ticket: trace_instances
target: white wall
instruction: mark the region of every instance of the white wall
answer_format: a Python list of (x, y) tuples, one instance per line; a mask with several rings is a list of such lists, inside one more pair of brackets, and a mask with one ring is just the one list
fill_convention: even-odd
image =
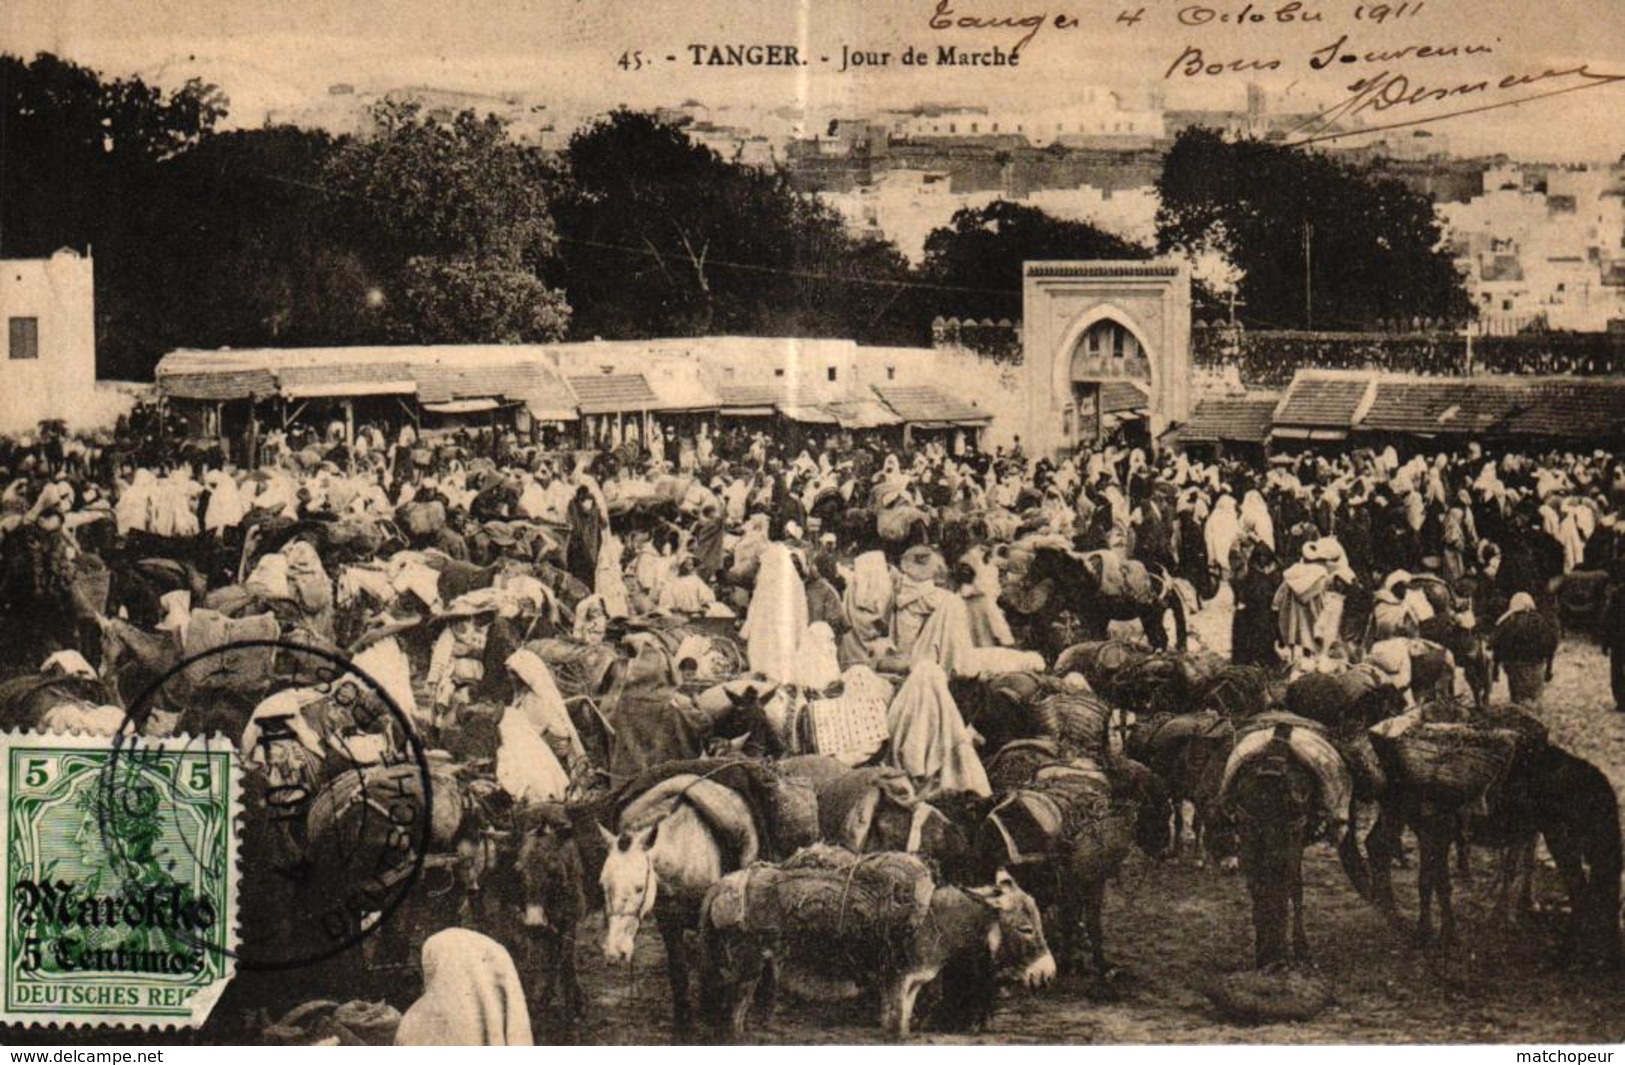
[[(65, 249), (47, 259), (0, 260), (0, 433), (34, 429), (41, 420), (61, 418), (72, 427), (88, 427), (95, 418), (95, 350), (93, 259)], [(14, 360), (9, 349), (10, 319), (31, 317), (38, 319), (38, 359)]]

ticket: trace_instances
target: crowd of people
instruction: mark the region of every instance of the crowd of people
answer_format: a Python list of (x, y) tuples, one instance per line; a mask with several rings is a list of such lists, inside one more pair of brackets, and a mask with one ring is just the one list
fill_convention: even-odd
[[(466, 723), (484, 717), (501, 749), (495, 780), (516, 799), (564, 799), (596, 779), (629, 780), (670, 750), (703, 736), (729, 708), (670, 696), (747, 675), (794, 695), (770, 712), (761, 751), (833, 753), (852, 765), (882, 757), (926, 793), (989, 791), (976, 740), (948, 689), (952, 677), (1045, 669), (1039, 650), (1021, 646), (1005, 597), (1026, 540), (1137, 562), (1176, 580), (1193, 609), (1231, 609), (1230, 661), (1281, 673), (1362, 669), (1378, 683), (1409, 687), (1413, 644), (1439, 615), (1481, 637), (1512, 701), (1538, 706), (1565, 620), (1564, 586), (1589, 583), (1591, 620), (1611, 655), (1614, 702), (1625, 710), (1625, 464), (1609, 453), (1441, 451), (1400, 446), (1276, 455), (1265, 466), (1108, 446), (1057, 459), (931, 442), (901, 449), (839, 433), (791, 444), (764, 432), (735, 431), (594, 452), (544, 452), (503, 431), (422, 436), (412, 430), (277, 434), (264, 440), (255, 469), (238, 468), (217, 447), (181, 445), (152, 417), (99, 441), (52, 431), (0, 447), (0, 656), (5, 676), (110, 669), (101, 635), (113, 619), (181, 642), (201, 606), (229, 615), (232, 597), (273, 604), (282, 632), (340, 650), (375, 646), (377, 634), (436, 624), (426, 661), (369, 660), (431, 746), (468, 744)], [(578, 673), (603, 675), (593, 656), (624, 657), (602, 747), (562, 707), (558, 647), (569, 645)], [(168, 560), (180, 579), (160, 588), (131, 577), (151, 558)], [(272, 695), (250, 720), (299, 716), (299, 704)]]
[[(215, 447), (177, 446), (158, 424), (101, 441), (51, 433), (3, 444), (0, 537), (9, 670), (31, 669), (55, 650), (95, 651), (78, 643), (98, 608), (76, 591), (83, 556), (109, 558), (184, 549), (213, 586), (243, 579), (244, 537), (270, 521), (396, 520), (438, 502), (446, 516), (430, 534), (408, 529), (413, 545), (466, 560), (470, 535), (484, 522), (531, 522), (555, 532), (561, 566), (593, 593), (611, 619), (654, 612), (701, 613), (729, 589), (741, 594), (728, 606), (744, 610), (764, 550), (782, 544), (795, 560), (794, 574), (817, 619), (843, 635), (864, 621), (846, 614), (867, 583), (898, 581), (903, 547), (928, 548), (938, 557), (930, 583), (979, 601), (978, 632), (1010, 639), (998, 606), (998, 544), (1028, 534), (1060, 535), (1081, 551), (1108, 549), (1179, 575), (1200, 603), (1230, 586), (1235, 610), (1232, 654), (1238, 662), (1275, 663), (1322, 656), (1338, 639), (1315, 605), (1327, 591), (1369, 595), (1374, 629), (1393, 636), (1427, 618), (1419, 584), (1443, 585), (1491, 638), (1497, 618), (1528, 609), (1556, 624), (1562, 579), (1577, 570), (1625, 581), (1619, 525), (1625, 498), (1625, 465), (1604, 451), (1487, 454), (1474, 442), (1455, 452), (1401, 451), (1401, 447), (1274, 456), (1267, 468), (1111, 447), (1055, 461), (1007, 451), (949, 453), (940, 443), (898, 451), (836, 433), (791, 454), (769, 433), (732, 431), (695, 441), (655, 438), (656, 452), (634, 444), (595, 453), (542, 453), (504, 432), (450, 433), (432, 441), (405, 427), (391, 440), (371, 426), (345, 442), (338, 431), (271, 435), (254, 470), (235, 467)], [(884, 571), (857, 559), (848, 529), (829, 517), (867, 507), (884, 527), (890, 510), (944, 531), (932, 544), (892, 539)], [(618, 516), (660, 496), (672, 506), (665, 519), (623, 530)], [(1611, 608), (1597, 619), (1612, 647), (1620, 620)], [(1388, 608), (1407, 601), (1406, 622)]]

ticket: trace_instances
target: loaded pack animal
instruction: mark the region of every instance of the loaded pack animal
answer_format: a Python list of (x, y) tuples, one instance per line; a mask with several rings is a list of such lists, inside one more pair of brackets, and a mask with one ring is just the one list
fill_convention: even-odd
[(817, 841), (817, 805), (810, 786), (791, 783), (760, 764), (745, 760), (699, 760), (659, 765), (628, 784), (619, 794), (614, 830), (598, 829), (607, 851), (599, 877), (606, 917), (602, 951), (609, 964), (630, 964), (641, 925), (652, 916), (664, 941), (676, 1031), (688, 1032), (693, 1020), (690, 980), (691, 965), (684, 934), (698, 927), (701, 903), (707, 890), (726, 874), (758, 861), (788, 856), (796, 847)]
[(966, 826), (976, 824), (986, 811), (986, 801), (967, 795), (936, 794), (926, 801), (903, 771), (886, 765), (851, 768), (831, 756), (799, 754), (779, 761), (779, 771), (812, 787), (817, 803), (819, 839), (859, 854), (894, 852), (917, 853), (933, 862), (949, 882), (969, 882), (981, 874), (974, 862)]
[[(1555, 957), (1564, 963), (1590, 962), (1614, 969), (1621, 964), (1620, 889), (1622, 866), (1618, 805), (1612, 785), (1598, 767), (1552, 743), (1515, 758), (1506, 780), (1489, 801), (1487, 815), (1470, 820), (1468, 832), (1475, 843), (1504, 847), (1510, 858), (1522, 860), (1526, 885), (1532, 870), (1535, 833), (1544, 840), (1562, 878), (1569, 901), (1569, 918)], [(1520, 871), (1515, 864), (1508, 871), (1515, 875)]]
[(1488, 703), (1491, 685), (1491, 664), (1482, 621), (1473, 607), (1474, 579), (1462, 578), (1460, 593), (1438, 578), (1424, 578), (1418, 583), (1435, 609), (1435, 616), (1419, 626), (1421, 638), (1443, 647), (1461, 670), (1476, 704), (1482, 707)]
[(1110, 621), (1140, 621), (1150, 647), (1157, 651), (1169, 646), (1167, 619), (1172, 616), (1175, 650), (1186, 649), (1188, 630), (1183, 599), (1167, 571), (1135, 560), (1124, 561), (1106, 550), (1080, 554), (1058, 545), (1040, 544), (1030, 547), (1030, 559), (1024, 572), (1007, 583), (1001, 601), (1013, 626), (1025, 630), (1021, 645), (1038, 649), (1052, 657), (1079, 640), (1105, 640)]
[(911, 1035), (917, 999), (926, 986), (940, 979), (942, 993), (957, 998), (938, 1012), (978, 1029), (990, 1014), (1001, 975), (1035, 988), (1045, 985), (1056, 972), (1036, 902), (1002, 871), (990, 886), (969, 888), (936, 882), (923, 862), (893, 853), (860, 857), (834, 848), (816, 848), (778, 866), (759, 866), (729, 874), (708, 892), (702, 904), (701, 931), (706, 1016), (719, 1032), (741, 1037), (763, 987), (796, 989), (820, 997), (872, 994), (879, 998), (881, 1026), (890, 1038)]
[(1443, 701), (1423, 705), (1419, 713), (1381, 723), (1369, 732), (1381, 786), (1378, 817), (1367, 838), (1371, 899), (1390, 916), (1396, 911), (1389, 870), (1401, 854), (1401, 832), (1407, 826), (1417, 835), (1419, 917), (1415, 937), (1423, 946), (1433, 941), (1432, 907), (1436, 899), (1439, 912), (1438, 945), (1449, 947), (1457, 940), (1448, 855), (1451, 846), (1462, 839), (1463, 817), (1484, 804), (1487, 794), (1504, 780), (1521, 744), (1527, 742), (1516, 728), (1504, 728), (1466, 719), (1466, 707)]
[[(114, 702), (113, 695), (101, 679), (53, 670), (23, 674), (0, 681), (0, 731), (22, 730), (41, 728), (47, 731), (72, 727), (74, 717)], [(121, 722), (113, 720), (113, 730), (117, 729)]]
[(1182, 856), (1185, 825), (1185, 803), (1189, 802), (1194, 810), (1191, 828), (1201, 863), (1201, 855), (1221, 863), (1235, 856), (1233, 832), (1227, 818), (1219, 816), (1218, 801), (1224, 768), (1235, 741), (1236, 727), (1230, 719), (1212, 712), (1173, 715), (1160, 714), (1139, 720), (1128, 736), (1126, 754), (1150, 768), (1163, 783), (1172, 808), (1171, 853), (1176, 860)]
[(244, 910), (257, 926), (244, 932), (258, 942), (279, 941), (277, 952), (321, 951), (360, 934), (371, 914), (385, 903), (400, 907), (379, 935), (366, 938), (373, 959), (398, 956), (410, 965), (413, 938), (473, 919), (488, 898), (486, 888), (502, 874), (499, 825), (512, 823), (511, 803), (493, 781), (468, 768), (431, 758), (429, 797), (425, 798), (421, 767), (413, 758), (337, 770), (294, 738), (278, 734), (262, 751), (262, 771), (249, 775), (244, 804), (250, 809), (242, 847), (260, 867), (274, 873), (245, 886)]
[[(1613, 967), (1621, 961), (1620, 916), (1621, 848), (1617, 802), (1612, 784), (1596, 767), (1550, 741), (1542, 724), (1512, 707), (1492, 707), (1466, 720), (1442, 723), (1413, 738), (1374, 739), (1385, 772), (1386, 790), (1379, 824), (1373, 827), (1370, 842), (1373, 900), (1392, 913), (1395, 904), (1385, 861), (1397, 851), (1400, 826), (1409, 825), (1417, 834), (1421, 860), (1417, 936), (1424, 944), (1433, 937), (1429, 900), (1437, 897), (1440, 909), (1439, 944), (1448, 946), (1456, 936), (1446, 849), (1463, 835), (1473, 843), (1503, 851), (1501, 889), (1508, 894), (1522, 881), (1521, 903), (1527, 903), (1536, 839), (1544, 840), (1566, 888), (1570, 913), (1556, 956), (1565, 962), (1586, 961)], [(1505, 914), (1508, 899), (1504, 893), (1496, 909)]]
[(1161, 783), (1149, 769), (1127, 758), (1109, 757), (1098, 760), (1082, 756), (1061, 760), (1032, 757), (1033, 752), (1007, 749), (990, 762), (989, 776), (1005, 788), (972, 832), (973, 853), (982, 871), (1007, 867), (1020, 885), (1038, 901), (1056, 940), (1058, 961), (1063, 973), (1074, 967), (1080, 924), (1086, 928), (1097, 993), (1110, 993), (1114, 973), (1105, 953), (1103, 913), (1106, 887), (1135, 844), (1154, 858), (1166, 853), (1168, 801)]
[(1347, 822), (1351, 785), (1347, 769), (1318, 725), (1287, 714), (1269, 713), (1240, 727), (1236, 744), (1227, 761), (1220, 789), (1220, 804), (1234, 820), (1240, 865), (1251, 901), (1255, 941), (1255, 966), (1263, 970), (1309, 957), (1310, 947), (1304, 920), (1302, 857), (1304, 847), (1330, 830), (1341, 838), (1338, 847), (1346, 851), (1350, 836), (1340, 831)]
[[(1470, 817), (1466, 832), (1473, 843), (1503, 849), (1503, 892), (1519, 896), (1513, 904), (1524, 909), (1531, 906), (1536, 836), (1544, 840), (1568, 896), (1568, 919), (1555, 955), (1559, 964), (1590, 963), (1615, 969), (1620, 963), (1620, 827), (1614, 787), (1598, 768), (1552, 742), (1518, 751), (1501, 785), (1489, 793), (1486, 815)], [(1497, 901), (1498, 910), (1506, 914), (1505, 896)]]
[(576, 971), (576, 929), (587, 908), (585, 866), (570, 811), (561, 803), (518, 806), (499, 822), (503, 827), (483, 831), (480, 887), (472, 907), (474, 924), (507, 946), (523, 977), (534, 1030), (563, 1039), (574, 1039), (577, 1021), (585, 1014), (586, 1002)]
[(966, 722), (981, 735), (983, 751), (1001, 752), (1014, 742), (1044, 739), (1058, 741), (1067, 755), (1084, 754), (1099, 757), (1105, 753), (1101, 721), (1111, 712), (1104, 702), (1088, 692), (1070, 690), (1063, 677), (1035, 672), (1011, 672), (983, 678), (952, 678), (949, 687)]
[(295, 540), (304, 540), (312, 544), (326, 566), (336, 568), (339, 564), (359, 562), (386, 556), (407, 547), (407, 538), (395, 521), (385, 518), (353, 518), (308, 517), (300, 519), (278, 518), (258, 523), (245, 533), (243, 555), (245, 571), (260, 557), (267, 553), (280, 552)]
[(151, 629), (163, 619), (165, 613), (160, 601), (166, 593), (183, 590), (191, 593), (194, 602), (202, 602), (208, 588), (208, 579), (193, 563), (178, 558), (141, 556), (122, 552), (111, 554), (104, 560), (110, 577), (107, 612), (142, 628)]

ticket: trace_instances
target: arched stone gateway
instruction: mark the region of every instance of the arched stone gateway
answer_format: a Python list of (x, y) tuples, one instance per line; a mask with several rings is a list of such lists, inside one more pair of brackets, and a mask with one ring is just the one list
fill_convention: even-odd
[(1171, 425), (1187, 419), (1190, 402), (1190, 280), (1186, 268), (1177, 262), (1160, 261), (1028, 262), (1025, 269), (1023, 355), (1028, 404), (1023, 443), (1032, 454), (1069, 453), (1079, 445), (1090, 446), (1115, 433), (1136, 444), (1150, 444)]

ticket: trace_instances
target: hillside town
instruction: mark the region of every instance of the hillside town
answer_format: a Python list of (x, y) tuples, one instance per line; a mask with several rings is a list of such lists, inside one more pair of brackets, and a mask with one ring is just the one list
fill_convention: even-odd
[[(853, 233), (892, 241), (913, 262), (923, 258), (925, 238), (956, 212), (1006, 200), (1030, 205), (1058, 218), (1086, 222), (1133, 241), (1153, 237), (1158, 202), (1154, 186), (1160, 152), (1184, 129), (1203, 127), (1242, 137), (1284, 138), (1314, 118), (1320, 107), (1300, 95), (1249, 85), (1244, 106), (1233, 110), (1174, 109), (1158, 91), (1136, 95), (1085, 85), (1066, 106), (1023, 111), (938, 103), (872, 114), (706, 104), (693, 98), (657, 114), (724, 159), (759, 168), (783, 168), (801, 188), (815, 193), (839, 212)], [(1422, 129), (1370, 134), (1326, 149), (1402, 181), (1434, 200), (1451, 249), (1480, 311), (1475, 328), (1488, 335), (1509, 335), (1534, 327), (1577, 332), (1605, 331), (1610, 320), (1625, 319), (1625, 161), (1583, 165), (1453, 155), (1448, 133)], [(418, 103), (431, 116), (447, 118), (465, 108), (502, 118), (516, 138), (556, 153), (597, 114), (589, 107), (564, 108), (520, 94), (496, 96), (418, 86), (367, 93), (350, 84), (334, 84), (327, 99), (269, 113), (268, 120), (353, 134), (370, 129), (372, 106), (381, 101)]]

